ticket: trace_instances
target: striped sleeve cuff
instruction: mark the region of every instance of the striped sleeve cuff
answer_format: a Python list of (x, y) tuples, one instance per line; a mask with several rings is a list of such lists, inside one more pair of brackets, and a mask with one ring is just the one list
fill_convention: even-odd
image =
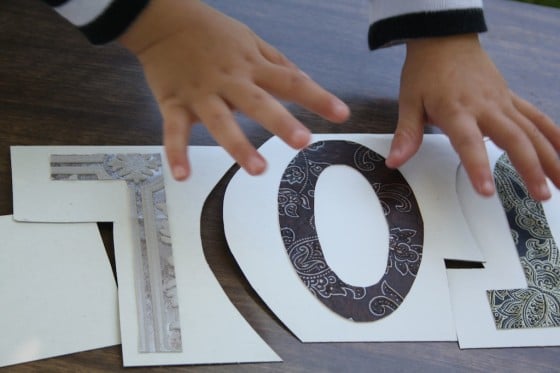
[(117, 38), (127, 29), (146, 6), (150, 0), (43, 0), (53, 7), (56, 11), (79, 29), (88, 39), (92, 44), (102, 44), (107, 43)]
[(414, 4), (413, 6), (407, 5), (398, 9), (394, 6), (383, 7), (378, 5), (384, 1), (372, 1), (372, 22), (369, 29), (368, 40), (370, 49), (375, 49), (401, 43), (409, 39), (418, 38), (445, 36), (468, 33), (478, 33), (487, 31), (487, 28), (482, 8), (482, 3), (478, 1), (448, 1), (449, 5), (444, 1), (419, 1), (415, 2), (407, 1), (397, 1), (393, 0), (393, 4), (403, 3)]

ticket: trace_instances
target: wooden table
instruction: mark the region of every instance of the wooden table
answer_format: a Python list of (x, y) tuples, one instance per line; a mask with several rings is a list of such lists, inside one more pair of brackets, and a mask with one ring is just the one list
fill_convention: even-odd
[[(2, 0), (0, 4), (0, 215), (12, 214), (9, 145), (156, 145), (161, 143), (159, 112), (136, 61), (118, 45), (91, 47), (82, 36), (39, 1), (25, 0)], [(391, 132), (396, 122), (399, 73), (404, 54), (402, 46), (370, 53), (367, 49), (366, 36), (368, 25), (366, 1), (270, 0), (222, 1), (210, 0), (210, 4), (245, 22), (266, 40), (275, 45), (320, 83), (348, 102), (354, 114), (344, 126), (332, 125), (294, 106), (289, 108), (315, 132)], [(244, 372), (280, 371), (299, 372), (443, 371), (558, 371), (560, 364), (560, 348), (539, 348), (460, 350), (457, 343), (358, 343), (302, 344), (273, 316), (247, 283), (228, 250), (223, 231), (221, 208), (225, 188), (233, 170), (214, 189), (204, 209), (203, 241), (208, 261), (231, 300), (254, 328), (283, 359), (284, 363), (183, 367), (176, 367), (169, 370), (213, 372), (221, 371)], [(483, 36), (483, 42), (513, 89), (536, 104), (560, 124), (560, 11), (504, 0), (486, 1), (486, 15), (491, 31)], [(122, 369), (120, 346), (107, 348), (10, 367), (0, 371), (112, 371)], [(257, 146), (261, 144), (271, 135), (249, 120), (240, 117), (243, 127)], [(199, 145), (215, 144), (202, 126), (195, 128), (192, 143)], [(100, 227), (111, 256), (111, 226), (105, 224)], [(146, 368), (151, 371), (160, 371), (164, 368)]]

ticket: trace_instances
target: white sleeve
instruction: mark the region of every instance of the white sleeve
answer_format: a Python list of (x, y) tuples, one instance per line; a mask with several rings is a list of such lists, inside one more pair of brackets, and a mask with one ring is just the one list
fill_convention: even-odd
[(370, 18), (371, 23), (368, 36), (370, 48), (374, 49), (400, 43), (408, 39), (415, 38), (443, 36), (465, 33), (479, 33), (487, 30), (483, 12), (483, 5), (482, 0), (370, 0), (371, 9)]

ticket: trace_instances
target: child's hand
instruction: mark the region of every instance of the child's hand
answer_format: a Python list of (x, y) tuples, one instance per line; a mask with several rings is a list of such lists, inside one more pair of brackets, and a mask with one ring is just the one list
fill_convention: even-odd
[(494, 193), (494, 185), (482, 136), (489, 136), (496, 144), (507, 152), (512, 162), (524, 180), (532, 196), (538, 200), (548, 199), (550, 195), (545, 179), (546, 174), (556, 186), (560, 188), (560, 128), (531, 104), (510, 91), (500, 73), (480, 45), (477, 35), (466, 35), (409, 41), (407, 45), (407, 57), (402, 71), (399, 104), (399, 121), (387, 163), (388, 167), (398, 167), (414, 155), (421, 143), (424, 124), (428, 122), (439, 126), (449, 137), (452, 144), (459, 155), (474, 187), (480, 194), (488, 196)]
[(188, 144), (191, 127), (198, 122), (202, 122), (219, 144), (223, 146), (241, 166), (251, 174), (258, 174), (264, 171), (267, 163), (245, 136), (235, 121), (233, 111), (238, 110), (254, 120), (295, 148), (305, 147), (310, 140), (310, 131), (289, 113), (277, 99), (292, 101), (333, 122), (342, 122), (349, 116), (349, 110), (346, 105), (311, 80), (274, 48), (267, 44), (244, 25), (196, 0), (158, 0), (152, 2), (120, 40), (122, 44), (136, 54), (142, 64), (149, 84), (159, 105), (163, 117), (164, 145), (174, 177), (178, 179), (186, 179), (190, 172), (186, 149)]

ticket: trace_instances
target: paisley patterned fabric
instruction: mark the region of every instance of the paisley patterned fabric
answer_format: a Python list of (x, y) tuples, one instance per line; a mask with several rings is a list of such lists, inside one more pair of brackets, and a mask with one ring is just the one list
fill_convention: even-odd
[[(311, 292), (324, 304), (339, 315), (354, 321), (374, 321), (388, 316), (398, 308), (408, 293), (417, 275), (422, 258), (423, 240), (423, 221), (415, 198), (411, 188), (399, 171), (388, 169), (385, 165), (384, 158), (370, 149), (356, 143), (338, 140), (317, 142), (297, 154), (287, 167), (281, 180), (278, 193), (278, 207), (280, 227), (284, 245), (297, 274)], [(330, 166), (339, 164), (352, 167), (363, 175), (377, 194), (389, 227), (389, 252), (385, 273), (379, 282), (369, 287), (354, 286), (343, 282), (329, 266), (324, 257), (316, 229), (314, 215), (314, 194), (317, 181), (321, 173)], [(341, 193), (351, 191), (351, 186)]]
[(558, 248), (551, 233), (542, 205), (530, 197), (522, 180), (504, 153), (497, 162), (494, 173), (498, 194), (507, 217), (512, 237), (518, 252), (528, 285), (527, 289), (499, 290), (492, 290), (487, 292), (488, 297), (497, 328), (501, 329), (547, 327), (560, 327), (560, 260)]

